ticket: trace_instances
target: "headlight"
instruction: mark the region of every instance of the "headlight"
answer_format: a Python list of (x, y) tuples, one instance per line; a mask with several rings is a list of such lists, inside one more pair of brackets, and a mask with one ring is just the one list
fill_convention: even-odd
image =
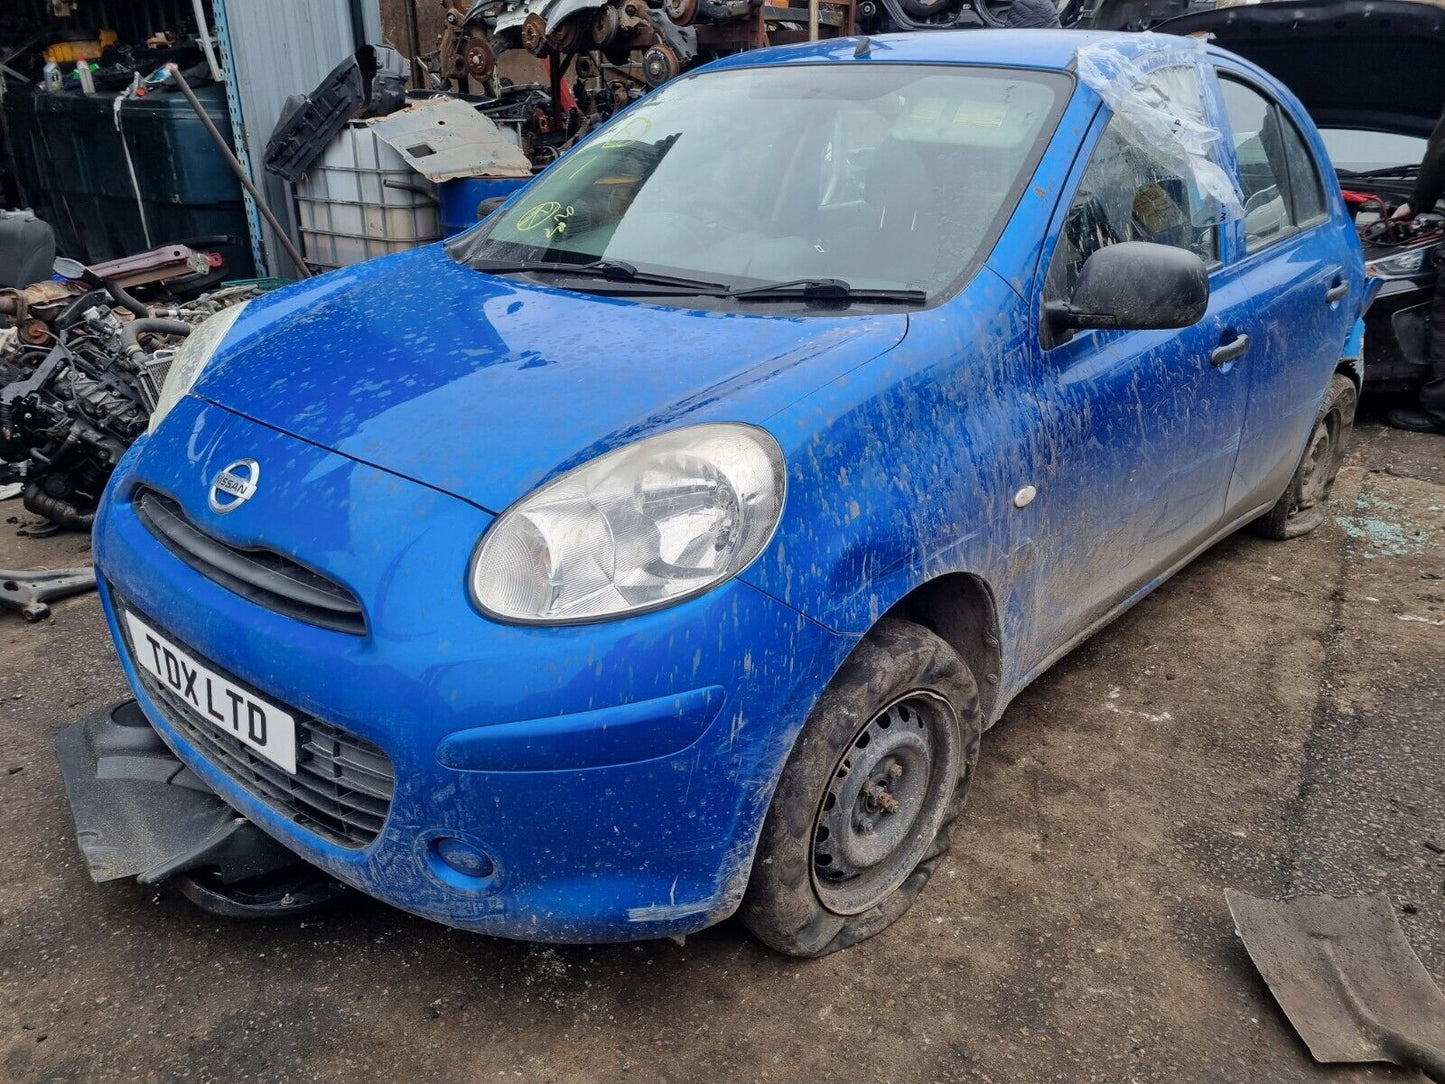
[(149, 431), (153, 431), (179, 400), (185, 396), (195, 384), (223, 340), (250, 301), (226, 308), (201, 322), (185, 339), (173, 356), (150, 420)]
[(759, 554), (778, 524), (786, 489), (782, 453), (770, 434), (743, 424), (704, 424), (661, 434), (602, 456), (548, 483), (503, 514), (484, 536), (472, 562), (472, 595), (486, 613), (507, 621), (542, 624), (582, 622), (653, 609), (699, 594), (740, 572)]
[(1429, 258), (1438, 246), (1426, 245), (1368, 262), (1367, 269), (1369, 274), (1382, 279), (1412, 278), (1418, 276), (1428, 265)]

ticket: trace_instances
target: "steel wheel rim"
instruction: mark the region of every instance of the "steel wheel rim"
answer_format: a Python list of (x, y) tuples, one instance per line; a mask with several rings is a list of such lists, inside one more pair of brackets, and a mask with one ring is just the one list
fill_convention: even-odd
[(1326, 417), (1321, 419), (1312, 435), (1302, 463), (1302, 470), (1298, 492), (1290, 512), (1291, 516), (1308, 511), (1325, 499), (1332, 475), (1332, 467), (1336, 457), (1338, 420), (1337, 412), (1332, 411)]
[(954, 713), (946, 700), (932, 692), (914, 691), (894, 701), (873, 715), (857, 732), (830, 775), (810, 829), (810, 870), (815, 894), (826, 909), (840, 915), (859, 914), (877, 905), (905, 881), (927, 852), (949, 808), (959, 772), (962, 753)]

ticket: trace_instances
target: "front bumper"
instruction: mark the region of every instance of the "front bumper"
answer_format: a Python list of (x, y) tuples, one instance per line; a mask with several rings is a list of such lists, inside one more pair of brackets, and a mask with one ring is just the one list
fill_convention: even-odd
[(103, 708), (69, 726), (56, 737), (56, 750), (80, 848), (95, 882), (134, 877), (143, 884), (157, 884), (196, 868), (218, 869), (226, 882), (257, 876), (297, 863), (293, 855), (241, 817), (180, 762), (163, 743), (132, 700)]
[[(786, 755), (814, 700), (852, 644), (739, 580), (667, 610), (594, 625), (533, 629), (494, 623), (471, 607), (465, 586), (466, 560), (491, 517), (467, 503), (281, 434), (214, 406), (187, 399), (159, 431), (136, 447), (117, 472), (96, 522), (96, 560), (104, 604), (131, 688), (156, 730), (205, 784), (292, 851), (357, 889), (416, 914), (457, 927), (538, 941), (626, 940), (692, 932), (727, 916), (740, 902), (759, 828)], [(264, 695), (372, 742), (389, 756), (396, 776), (393, 797), (380, 835), (364, 848), (342, 846), (306, 829), (202, 754), (141, 677), (127, 652), (117, 612), (121, 598), (173, 639)], [(368, 609), (366, 636), (312, 627), (246, 600), (197, 572), (158, 542), (135, 516), (129, 500), (140, 480), (180, 501), (201, 527), (238, 545), (262, 546), (296, 556), (350, 588)], [(223, 516), (208, 512), (203, 494), (219, 468), (243, 456), (276, 466), (245, 509)], [(487, 861), (459, 869), (442, 859), (442, 840), (455, 840)]]
[(1404, 279), (1385, 281), (1365, 317), (1365, 388), (1377, 392), (1413, 392), (1430, 376), (1430, 361), (1427, 320), (1434, 288), (1434, 268), (1429, 275), (1416, 280)]

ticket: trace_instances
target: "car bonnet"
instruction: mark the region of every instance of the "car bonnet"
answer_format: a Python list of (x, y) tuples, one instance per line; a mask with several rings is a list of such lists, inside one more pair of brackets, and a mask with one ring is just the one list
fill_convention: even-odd
[(1279, 79), (1298, 97), (1318, 126), (1378, 130), (1428, 137), (1445, 106), (1445, 9), (1415, 0), (1334, 0), (1322, 3), (1265, 3), (1225, 7), (1167, 20), (1154, 28), (1157, 32), (1184, 35), (1210, 33), (1214, 43), (1249, 60)]
[(719, 419), (760, 423), (779, 409), (896, 345), (908, 328), (905, 314), (802, 316), (770, 305), (745, 313), (678, 309), (629, 298), (590, 296), (485, 274), (458, 265), (433, 246), (339, 271), (266, 297), (248, 307), (193, 390), (199, 397), (296, 437), (500, 512), (556, 471), (658, 429)]

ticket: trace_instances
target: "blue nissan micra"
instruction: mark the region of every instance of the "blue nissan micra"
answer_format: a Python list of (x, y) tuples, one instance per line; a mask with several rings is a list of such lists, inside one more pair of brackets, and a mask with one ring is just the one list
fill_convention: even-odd
[(541, 941), (605, 941), (688, 934), (732, 914), (779, 951), (818, 956), (878, 933), (909, 908), (948, 849), (987, 728), (1031, 679), (1214, 542), (1245, 525), (1284, 539), (1317, 525), (1351, 429), (1359, 381), (1359, 318), (1370, 297), (1358, 242), (1318, 134), (1292, 95), (1257, 67), (1199, 42), (1145, 35), (990, 31), (861, 38), (739, 54), (667, 84), (589, 136), (483, 222), (453, 240), (302, 282), (204, 323), (171, 361), (152, 429), (117, 469), (94, 528), (104, 605), (134, 699), (74, 724), (57, 742), (83, 849), (96, 877), (168, 881), (223, 913), (270, 913), (317, 900), (337, 882), (454, 927)]

